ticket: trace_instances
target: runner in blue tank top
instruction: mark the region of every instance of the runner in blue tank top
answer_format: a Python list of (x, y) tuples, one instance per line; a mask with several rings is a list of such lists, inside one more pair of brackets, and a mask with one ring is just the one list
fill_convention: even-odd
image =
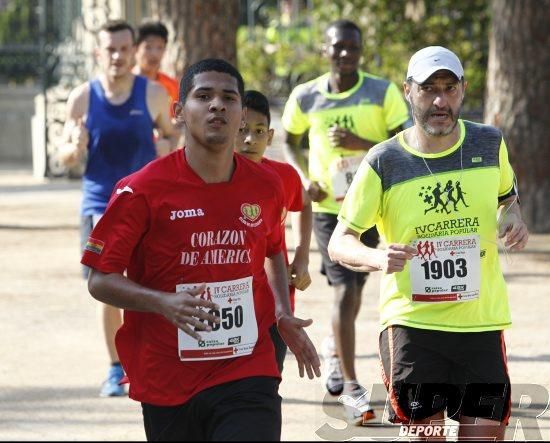
[(152, 135), (154, 124), (147, 107), (146, 98), (147, 79), (135, 75), (130, 97), (123, 103), (119, 105), (111, 104), (106, 97), (100, 79), (90, 81), (89, 107), (85, 126), (89, 133), (88, 154), (88, 160), (83, 178), (83, 190), (82, 215), (102, 214), (105, 210), (106, 206), (115, 184), (122, 178), (139, 169), (157, 156)]
[[(71, 92), (67, 105), (67, 116), (63, 133), (62, 160), (68, 167), (85, 160), (86, 166), (82, 181), (83, 195), (81, 209), (81, 251), (93, 227), (105, 210), (114, 186), (118, 180), (138, 170), (156, 157), (172, 150), (178, 135), (170, 122), (168, 105), (169, 97), (162, 86), (143, 77), (135, 76), (131, 71), (135, 52), (134, 29), (122, 20), (105, 23), (99, 32), (96, 56), (101, 73), (98, 78), (80, 85)], [(122, 322), (120, 309), (102, 304), (101, 312), (106, 343), (111, 363), (108, 377), (100, 392), (100, 396), (118, 396), (126, 394), (124, 388), (118, 384), (123, 375), (114, 343), (114, 337)], [(153, 134), (154, 127), (163, 136), (154, 141)], [(87, 279), (88, 271), (86, 267), (83, 274)]]

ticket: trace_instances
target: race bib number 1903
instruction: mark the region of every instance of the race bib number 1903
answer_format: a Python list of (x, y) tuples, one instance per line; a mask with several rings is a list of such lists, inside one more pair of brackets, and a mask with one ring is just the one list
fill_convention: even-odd
[(410, 271), (412, 295), (412, 300), (416, 302), (461, 302), (473, 300), (479, 298), (480, 282), (480, 252), (479, 235), (453, 237), (417, 239), (412, 245), (417, 251), (417, 255), (410, 261)]
[[(199, 341), (178, 329), (178, 349), (180, 360), (187, 361), (226, 359), (251, 354), (253, 351), (258, 338), (258, 331), (254, 306), (252, 286), (252, 277), (245, 278), (229, 281), (207, 283), (204, 291), (200, 297), (214, 302), (219, 306), (219, 310), (212, 310), (208, 312), (220, 318), (220, 323), (211, 323), (212, 332), (199, 331), (203, 340)], [(198, 284), (181, 284), (176, 286), (176, 291), (180, 292), (189, 289), (195, 288)]]

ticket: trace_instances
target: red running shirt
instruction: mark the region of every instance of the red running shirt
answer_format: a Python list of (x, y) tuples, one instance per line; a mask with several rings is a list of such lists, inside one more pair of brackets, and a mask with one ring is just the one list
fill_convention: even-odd
[[(285, 211), (283, 219), (281, 223), (281, 233), (283, 244), (283, 248), (286, 264), (289, 265), (288, 254), (285, 235), (285, 224), (287, 212), (298, 212), (303, 210), (302, 186), (300, 178), (298, 174), (294, 168), (288, 164), (265, 158), (262, 158), (261, 164), (272, 169), (281, 179), (283, 184), (284, 200)], [(295, 287), (289, 284), (289, 291), (291, 307), (293, 313), (295, 310)]]
[(120, 181), (114, 192), (106, 212), (92, 233), (81, 262), (104, 273), (123, 273), (126, 268), (128, 278), (146, 287), (174, 293), (178, 284), (209, 282), (223, 282), (252, 277), (253, 301), (258, 333), (256, 345), (250, 355), (205, 361), (181, 361), (179, 357), (177, 328), (161, 315), (124, 310), (124, 323), (115, 338), (120, 359), (130, 382), (130, 397), (137, 401), (160, 405), (177, 405), (185, 402), (204, 389), (227, 382), (253, 376), (281, 377), (276, 366), (273, 346), (268, 330), (273, 323), (274, 311), (273, 297), (264, 269), (264, 258), (281, 252), (282, 245), (280, 223), (283, 204), (282, 183), (277, 175), (239, 155), (234, 156), (235, 170), (230, 182), (206, 184), (187, 164), (184, 150), (178, 150), (162, 158), (155, 160), (139, 171)]

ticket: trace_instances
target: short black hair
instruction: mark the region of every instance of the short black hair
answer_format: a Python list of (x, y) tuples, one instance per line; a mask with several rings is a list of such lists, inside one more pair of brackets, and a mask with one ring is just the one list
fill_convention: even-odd
[(270, 114), (270, 109), (269, 102), (266, 96), (260, 92), (255, 90), (247, 90), (244, 94), (243, 104), (246, 107), (262, 114), (266, 117), (268, 122), (269, 127), (271, 119)]
[(362, 32), (358, 25), (353, 22), (349, 20), (344, 19), (340, 19), (330, 23), (326, 29), (326, 32), (331, 29), (334, 28), (342, 30), (346, 30), (355, 31), (359, 34), (360, 39), (362, 40)]
[(166, 44), (168, 41), (168, 30), (164, 24), (159, 21), (146, 20), (141, 23), (137, 30), (137, 45), (144, 41), (147, 37), (152, 36), (157, 36), (164, 40)]
[(127, 22), (121, 19), (115, 20), (110, 20), (105, 23), (100, 27), (99, 31), (104, 31), (109, 33), (113, 33), (121, 31), (126, 30), (130, 31), (132, 39), (133, 44), (135, 44), (135, 31), (133, 27)]
[(194, 79), (197, 74), (214, 71), (215, 72), (224, 73), (234, 77), (237, 81), (239, 96), (244, 97), (244, 82), (242, 77), (238, 70), (231, 64), (225, 60), (221, 59), (210, 58), (208, 59), (204, 59), (190, 66), (185, 72), (180, 82), (180, 89), (179, 100), (182, 105), (186, 102), (187, 95), (194, 85)]

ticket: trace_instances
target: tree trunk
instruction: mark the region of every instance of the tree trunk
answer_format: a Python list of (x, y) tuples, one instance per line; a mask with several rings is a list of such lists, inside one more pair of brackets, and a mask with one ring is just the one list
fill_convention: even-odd
[(550, 47), (548, 27), (550, 20), (550, 0), (491, 0), (492, 20), (488, 69), (487, 92), (485, 111), (485, 121), (500, 128), (503, 132), (508, 148), (511, 162), (517, 176), (523, 216), (531, 232), (550, 233), (550, 122), (547, 109), (550, 102)]
[(152, 0), (150, 4), (152, 16), (161, 21), (166, 25), (170, 33), (167, 53), (165, 59), (167, 71), (180, 78), (187, 67), (203, 58), (223, 58), (236, 66), (236, 35), (239, 19), (239, 0)]

